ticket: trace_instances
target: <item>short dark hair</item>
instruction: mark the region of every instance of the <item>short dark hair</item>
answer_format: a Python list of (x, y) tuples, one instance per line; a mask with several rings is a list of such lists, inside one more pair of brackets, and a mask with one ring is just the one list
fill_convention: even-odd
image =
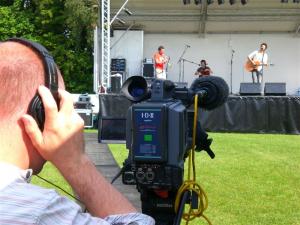
[(163, 49), (165, 49), (164, 46), (159, 46), (158, 48), (158, 52), (159, 51)]
[(266, 43), (261, 43), (261, 47), (263, 44), (266, 48), (267, 50), (268, 46)]
[(207, 65), (206, 60), (202, 59), (200, 62), (200, 63), (204, 62), (205, 64), (206, 65)]

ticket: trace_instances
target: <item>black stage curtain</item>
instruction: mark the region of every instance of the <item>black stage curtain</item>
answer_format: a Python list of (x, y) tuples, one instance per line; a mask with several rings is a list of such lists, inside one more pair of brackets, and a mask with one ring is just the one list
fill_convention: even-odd
[(126, 118), (127, 111), (130, 106), (131, 106), (131, 102), (124, 97), (124, 96), (117, 94), (102, 94), (100, 95), (99, 96), (99, 111), (100, 117), (121, 118)]
[[(300, 134), (300, 97), (296, 96), (230, 96), (224, 105), (212, 111), (200, 110), (199, 117), (202, 125), (207, 131), (222, 132), (233, 132), (256, 133), (272, 133), (295, 134)], [(106, 95), (99, 95), (100, 107), (99, 119), (104, 118), (126, 118), (127, 109), (130, 107), (131, 103), (124, 97), (120, 95), (116, 95), (104, 94)]]

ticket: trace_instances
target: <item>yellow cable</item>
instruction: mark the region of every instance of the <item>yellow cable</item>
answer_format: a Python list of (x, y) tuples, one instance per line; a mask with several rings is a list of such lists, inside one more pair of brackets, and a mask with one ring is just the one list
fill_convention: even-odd
[[(186, 225), (188, 225), (189, 222), (197, 217), (202, 217), (206, 220), (209, 225), (212, 225), (211, 221), (203, 214), (206, 209), (207, 209), (208, 205), (208, 199), (206, 194), (203, 189), (196, 181), (195, 157), (195, 153), (196, 131), (197, 126), (198, 108), (198, 95), (195, 95), (194, 104), (194, 116), (193, 127), (192, 144), (192, 148), (189, 152), (188, 157), (188, 169), (187, 180), (183, 182), (182, 186), (178, 190), (175, 202), (175, 212), (177, 213), (179, 208), (180, 202), (182, 196), (185, 191), (195, 192), (197, 194), (198, 198), (198, 208), (196, 209), (192, 209), (192, 203), (189, 204), (189, 212), (187, 213), (183, 213), (182, 218), (186, 221)], [(192, 177), (191, 179), (191, 175), (192, 173)]]

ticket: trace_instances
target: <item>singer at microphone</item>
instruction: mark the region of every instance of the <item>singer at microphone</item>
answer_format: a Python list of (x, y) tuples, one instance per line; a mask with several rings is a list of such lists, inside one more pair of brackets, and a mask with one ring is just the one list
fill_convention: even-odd
[(206, 60), (202, 59), (200, 63), (200, 67), (197, 70), (194, 75), (201, 77), (205, 76), (209, 76), (213, 73), (210, 67), (207, 66), (207, 64)]
[(159, 46), (158, 49), (158, 51), (154, 54), (153, 59), (154, 57), (154, 64), (155, 68), (156, 78), (161, 79), (166, 79), (167, 75), (167, 67), (169, 60), (170, 62), (170, 57), (166, 56), (165, 52), (165, 48), (163, 46)]

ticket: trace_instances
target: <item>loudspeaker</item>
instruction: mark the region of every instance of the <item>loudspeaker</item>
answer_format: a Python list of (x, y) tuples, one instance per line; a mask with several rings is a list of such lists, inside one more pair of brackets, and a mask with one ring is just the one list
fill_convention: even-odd
[(286, 83), (265, 83), (264, 94), (267, 96), (273, 95), (274, 96), (285, 96), (286, 94)]
[(144, 63), (143, 66), (143, 77), (152, 78), (154, 77), (154, 64), (152, 63)]
[(240, 86), (240, 95), (261, 95), (262, 89), (262, 85), (259, 83), (241, 83)]
[(120, 74), (113, 74), (115, 75), (111, 75), (111, 92), (114, 93), (119, 93), (121, 89), (122, 81), (122, 75)]

